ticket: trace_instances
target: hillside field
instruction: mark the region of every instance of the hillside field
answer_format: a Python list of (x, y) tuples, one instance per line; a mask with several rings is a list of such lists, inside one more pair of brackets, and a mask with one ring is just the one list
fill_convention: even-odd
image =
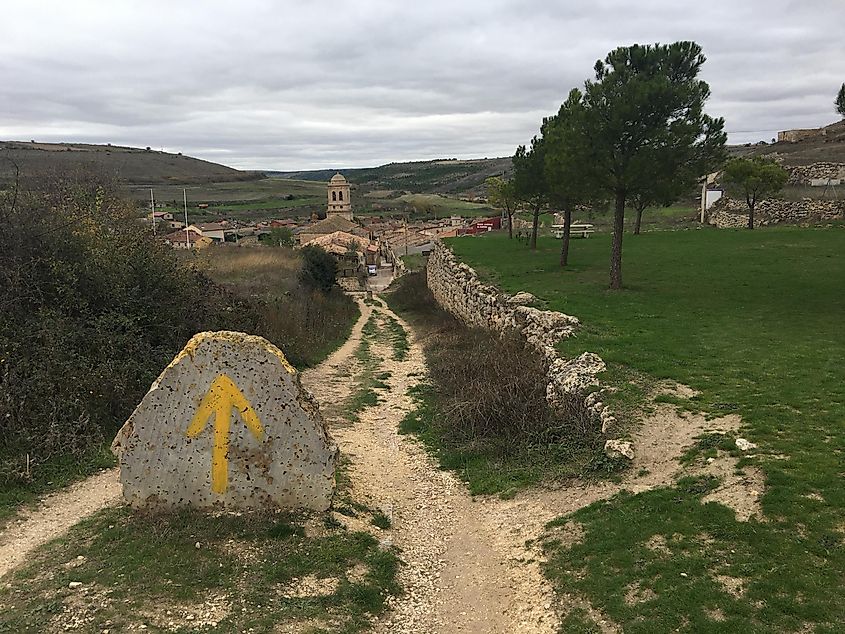
[(73, 143), (48, 143), (0, 141), (0, 183), (7, 182), (14, 177), (16, 163), (23, 175), (32, 174), (57, 173), (70, 170), (86, 169), (105, 176), (112, 176), (120, 182), (130, 184), (162, 184), (169, 183), (190, 184), (227, 181), (250, 180), (262, 177), (261, 173), (242, 171), (216, 163), (182, 155), (149, 149), (122, 146)]
[[(550, 308), (580, 317), (583, 328), (559, 347), (569, 357), (589, 349), (608, 361), (607, 383), (622, 388), (614, 400), (623, 409), (626, 399), (637, 399), (626, 386), (633, 380), (644, 392), (657, 379), (671, 379), (692, 387), (699, 395), (670, 400), (682, 409), (701, 410), (717, 417), (731, 412), (742, 416), (743, 434), (760, 448), (740, 460), (739, 467), (761, 468), (766, 478), (760, 499), (763, 516), (740, 523), (726, 507), (697, 501), (715, 483), (682, 481), (675, 487), (634, 495), (626, 493), (576, 512), (573, 519), (584, 527), (584, 541), (569, 547), (550, 540), (546, 573), (559, 592), (581, 594), (628, 632), (669, 631), (695, 625), (698, 632), (751, 632), (798, 631), (804, 623), (819, 623), (816, 632), (834, 632), (845, 619), (845, 609), (838, 599), (845, 568), (845, 529), (842, 448), (845, 443), (845, 344), (840, 328), (845, 309), (845, 228), (768, 228), (754, 231), (700, 230), (652, 232), (624, 237), (623, 292), (607, 291), (611, 239), (607, 233), (572, 242), (571, 267), (563, 271), (556, 265), (560, 241), (542, 237), (536, 253), (500, 234), (448, 241), (456, 253), (482, 275), (508, 292), (530, 291)], [(720, 439), (704, 437), (691, 455), (691, 459), (721, 450)], [(716, 570), (741, 584), (741, 595), (727, 591), (712, 579)], [(646, 546), (657, 536), (671, 547), (671, 557)], [(632, 586), (654, 598), (638, 602), (625, 599)], [(705, 616), (702, 605), (721, 617), (715, 620)]]

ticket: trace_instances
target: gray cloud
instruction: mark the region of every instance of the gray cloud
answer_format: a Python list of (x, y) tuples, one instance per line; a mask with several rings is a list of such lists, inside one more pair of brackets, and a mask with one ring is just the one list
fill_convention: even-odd
[(712, 90), (708, 113), (725, 117), (732, 143), (768, 139), (779, 129), (827, 124), (836, 119), (831, 101), (845, 77), (845, 47), (839, 29), (845, 21), (845, 4), (840, 0), (817, 0), (812, 3), (783, 0), (712, 1), (705, 6), (668, 0), (644, 0), (636, 4), (621, 0), (570, 2), (547, 0), (401, 3), (379, 0), (295, 2), (202, 0), (123, 2), (34, 0), (5, 7), (0, 46), (0, 139), (105, 142), (170, 149), (244, 168), (295, 169), (370, 165), (399, 160), (509, 155), (536, 132), (542, 116), (555, 112), (569, 90), (589, 77), (595, 61), (617, 45), (695, 39), (709, 57), (703, 73)]

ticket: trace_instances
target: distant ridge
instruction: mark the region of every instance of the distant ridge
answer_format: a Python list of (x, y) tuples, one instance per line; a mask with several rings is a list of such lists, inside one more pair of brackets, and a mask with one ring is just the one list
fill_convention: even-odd
[(512, 168), (510, 156), (505, 158), (459, 160), (455, 159), (438, 159), (423, 161), (392, 163), (373, 168), (331, 169), (296, 171), (264, 171), (269, 175), (278, 177), (305, 180), (328, 181), (334, 173), (339, 171), (355, 185), (370, 190), (400, 190), (415, 193), (425, 193), (434, 192), (448, 194), (481, 192), (486, 178), (493, 176), (510, 176)]
[(121, 146), (72, 143), (45, 143), (14, 141), (0, 141), (0, 181), (7, 181), (14, 175), (14, 164), (18, 164), (23, 174), (33, 174), (91, 167), (96, 170), (111, 173), (121, 182), (134, 185), (179, 183), (184, 184), (251, 180), (264, 177), (263, 173), (242, 171), (215, 163), (187, 156), (149, 149)]

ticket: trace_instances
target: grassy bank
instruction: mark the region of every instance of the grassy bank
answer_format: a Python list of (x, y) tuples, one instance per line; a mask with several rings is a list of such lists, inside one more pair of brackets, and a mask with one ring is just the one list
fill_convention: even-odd
[(337, 287), (326, 293), (312, 289), (303, 284), (300, 274), (303, 262), (298, 251), (280, 247), (243, 248), (223, 246), (203, 251), (196, 256), (191, 256), (194, 265), (204, 271), (216, 282), (238, 296), (251, 299), (262, 318), (261, 334), (280, 347), (293, 365), (300, 369), (317, 365), (346, 340), (360, 313), (355, 303)]
[[(346, 531), (332, 516), (318, 514), (212, 515), (186, 510), (173, 515), (151, 516), (119, 508), (104, 510), (72, 528), (68, 535), (43, 547), (0, 590), (0, 632), (39, 632), (72, 629), (79, 632), (170, 631), (236, 632), (300, 631), (353, 633), (368, 630), (371, 620), (384, 610), (387, 597), (400, 591), (394, 580), (398, 562), (392, 551), (381, 548), (376, 538), (367, 533)], [(377, 512), (372, 521), (382, 519)]]
[[(840, 449), (845, 441), (845, 344), (840, 323), (845, 311), (845, 231), (838, 229), (769, 228), (752, 232), (703, 230), (651, 233), (624, 238), (625, 291), (608, 292), (609, 235), (572, 242), (571, 267), (563, 272), (557, 265), (558, 240), (542, 239), (536, 253), (501, 236), (450, 241), (460, 258), (507, 291), (526, 290), (538, 296), (549, 308), (578, 316), (584, 325), (578, 336), (561, 344), (561, 351), (570, 356), (589, 349), (599, 354), (614, 367), (616, 379), (638, 373), (653, 379), (671, 378), (700, 391), (701, 395), (678, 404), (718, 414), (738, 413), (747, 427), (744, 434), (760, 447), (743, 461), (763, 468), (767, 483), (761, 499), (764, 518), (738, 523), (729, 510), (716, 504), (698, 504), (702, 488), (679, 486), (638, 495), (624, 495), (577, 512), (574, 519), (583, 526), (584, 540), (574, 545), (550, 541), (548, 573), (562, 593), (581, 593), (629, 632), (799, 631), (805, 622), (817, 624), (816, 632), (833, 632), (845, 618), (840, 580), (845, 576), (843, 463)], [(646, 600), (626, 601), (633, 587), (641, 588)], [(647, 547), (656, 537), (668, 546), (658, 549)], [(720, 576), (736, 580), (734, 589), (719, 582)]]

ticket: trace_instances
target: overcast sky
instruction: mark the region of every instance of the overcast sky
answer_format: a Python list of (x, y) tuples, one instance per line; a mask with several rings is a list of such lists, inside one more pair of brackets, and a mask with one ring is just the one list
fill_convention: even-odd
[(594, 62), (619, 45), (692, 39), (701, 44), (708, 59), (702, 74), (713, 90), (706, 111), (725, 118), (731, 143), (772, 139), (778, 129), (821, 126), (837, 120), (832, 101), (845, 77), (845, 0), (711, 0), (707, 3), (678, 0), (521, 0), (313, 1), (120, 0), (4, 1), (0, 39), (0, 139), (110, 143), (177, 151), (240, 168), (291, 169), (358, 167), (416, 159), (508, 156), (535, 133), (543, 116), (554, 113), (570, 89), (591, 76)]

